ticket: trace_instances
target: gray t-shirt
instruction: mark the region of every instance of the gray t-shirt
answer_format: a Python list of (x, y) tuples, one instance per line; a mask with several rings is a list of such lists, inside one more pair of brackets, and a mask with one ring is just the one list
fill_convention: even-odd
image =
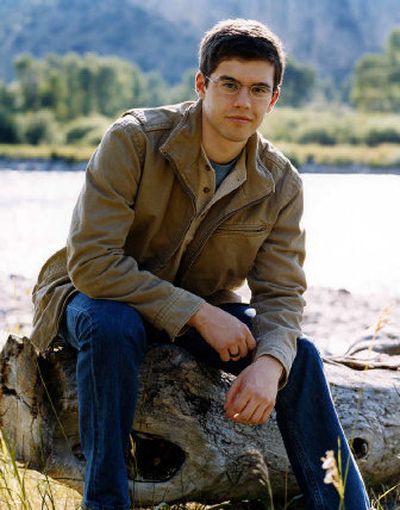
[(240, 157), (240, 155), (231, 161), (225, 164), (220, 164), (213, 162), (215, 161), (210, 161), (211, 164), (215, 172), (216, 176), (216, 188), (220, 187), (219, 186), (225, 178), (235, 166)]

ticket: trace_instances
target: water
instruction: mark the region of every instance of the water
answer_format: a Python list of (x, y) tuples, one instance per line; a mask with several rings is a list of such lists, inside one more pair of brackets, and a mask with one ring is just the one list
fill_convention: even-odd
[[(337, 288), (344, 288), (356, 292), (400, 294), (400, 239), (398, 223), (400, 216), (400, 175), (339, 174), (302, 174), (305, 190), (305, 204), (304, 225), (307, 231), (307, 250), (306, 269), (309, 284)], [(35, 277), (44, 261), (50, 254), (64, 245), (74, 203), (83, 182), (83, 172), (51, 171), (17, 171), (2, 169), (0, 173), (0, 272), (6, 274), (20, 274), (30, 278)]]
[(400, 175), (367, 175), (363, 174), (331, 175), (321, 174), (317, 175), (303, 174), (305, 189), (305, 208), (304, 223), (307, 230), (307, 250), (306, 270), (310, 284), (328, 286), (363, 292), (386, 292), (400, 294), (400, 230), (398, 224), (400, 217)]

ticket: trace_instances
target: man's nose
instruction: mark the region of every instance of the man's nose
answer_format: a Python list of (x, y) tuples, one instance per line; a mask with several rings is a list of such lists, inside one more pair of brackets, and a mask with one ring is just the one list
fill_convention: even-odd
[(242, 86), (235, 97), (235, 106), (246, 107), (250, 107), (251, 101), (250, 91), (249, 87), (245, 86)]

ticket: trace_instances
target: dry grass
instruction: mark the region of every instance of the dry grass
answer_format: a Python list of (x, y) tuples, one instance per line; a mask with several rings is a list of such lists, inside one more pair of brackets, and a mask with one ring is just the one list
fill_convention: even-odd
[(87, 161), (90, 157), (93, 151), (93, 147), (91, 146), (80, 147), (76, 146), (54, 145), (22, 145), (0, 144), (0, 157), (14, 159), (59, 159), (64, 160), (67, 162), (76, 162)]
[[(14, 453), (0, 431), (0, 510), (76, 510), (80, 508), (81, 497), (77, 492), (62, 485), (35, 471), (31, 470), (16, 462)], [(294, 498), (285, 505), (264, 503), (255, 501), (241, 502), (226, 502), (210, 505), (191, 503), (176, 505), (170, 505), (163, 503), (153, 506), (151, 510), (300, 510), (306, 510), (300, 499)], [(400, 510), (400, 483), (393, 486), (382, 486), (379, 490), (375, 489), (370, 492), (371, 501), (373, 510)], [(390, 321), (391, 310), (388, 306), (382, 310), (373, 329), (373, 344), (378, 338), (380, 333)], [(346, 475), (343, 481), (341, 472), (331, 472), (332, 481), (326, 482), (345, 486)], [(324, 460), (325, 466), (321, 465), (321, 470), (332, 471), (332, 464), (327, 462), (328, 456)], [(136, 507), (136, 510), (150, 510), (145, 508)], [(359, 400), (363, 399), (362, 391), (359, 396)]]
[[(400, 144), (383, 144), (376, 146), (339, 144), (331, 146), (326, 146), (315, 144), (297, 143), (278, 140), (275, 145), (299, 167), (309, 163), (331, 166), (350, 166), (355, 165), (376, 168), (400, 168)], [(39, 146), (19, 145), (0, 145), (0, 157), (15, 159), (58, 159), (73, 163), (88, 161), (94, 149), (90, 146), (81, 147), (73, 146), (53, 146), (43, 145)]]
[(16, 462), (14, 453), (2, 434), (0, 434), (0, 510), (75, 510), (79, 507), (81, 497), (75, 492), (34, 471), (28, 469)]
[(351, 166), (353, 165), (377, 168), (396, 168), (400, 167), (400, 145), (394, 144), (383, 144), (373, 147), (362, 145), (348, 145), (342, 144), (331, 146), (323, 146), (315, 144), (302, 144), (279, 141), (275, 145), (285, 154), (299, 167), (309, 163), (314, 163), (319, 165), (336, 166)]
[[(329, 107), (296, 109), (292, 108), (276, 108), (265, 120), (260, 129), (263, 134), (274, 143), (300, 167), (310, 162), (322, 165), (342, 166), (357, 165), (386, 168), (400, 167), (400, 114), (369, 113), (357, 112), (343, 105)], [(0, 145), (0, 157), (16, 159), (56, 158), (72, 162), (82, 162), (88, 160), (95, 147), (83, 137), (73, 145)], [(69, 127), (89, 124), (96, 129), (97, 136), (92, 139), (97, 140), (106, 127), (112, 120), (99, 117), (73, 121)]]
[[(16, 462), (14, 454), (5, 440), (2, 434), (0, 434), (0, 510), (77, 510), (80, 506), (81, 497), (77, 492), (62, 485), (37, 472), (28, 469)], [(299, 499), (295, 498), (285, 505), (270, 505), (266, 503), (256, 501), (232, 502), (227, 501), (219, 504), (209, 505), (194, 503), (175, 505), (170, 505), (163, 503), (154, 506), (152, 510), (297, 510), (306, 510)], [(371, 500), (375, 510), (400, 510), (400, 484), (390, 487), (382, 487), (380, 491), (371, 491)], [(139, 510), (151, 510), (142, 508)]]

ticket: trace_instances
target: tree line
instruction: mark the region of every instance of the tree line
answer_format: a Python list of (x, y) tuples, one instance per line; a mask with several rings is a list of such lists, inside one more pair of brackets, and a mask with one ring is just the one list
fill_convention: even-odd
[[(0, 143), (74, 143), (79, 141), (90, 144), (97, 142), (110, 118), (115, 117), (125, 110), (134, 107), (156, 106), (195, 98), (194, 83), (195, 68), (186, 71), (177, 85), (170, 85), (157, 72), (145, 73), (132, 63), (116, 57), (103, 57), (92, 53), (81, 55), (70, 53), (65, 55), (51, 54), (43, 58), (34, 58), (29, 55), (21, 55), (15, 62), (15, 81), (10, 84), (0, 83)], [(400, 112), (400, 27), (391, 33), (382, 54), (366, 55), (356, 64), (348, 100), (359, 110), (393, 112)], [(302, 107), (313, 99), (318, 85), (315, 73), (311, 67), (288, 59), (280, 105)]]
[(355, 68), (353, 84), (351, 92), (351, 101), (358, 109), (366, 111), (400, 112), (400, 27), (393, 30), (390, 34), (386, 43), (384, 51), (380, 54), (368, 54), (362, 57), (357, 63)]
[[(84, 120), (96, 116), (95, 124), (99, 122), (99, 117), (114, 117), (129, 108), (169, 104), (195, 98), (194, 83), (195, 68), (186, 71), (178, 84), (172, 85), (167, 82), (156, 72), (144, 73), (135, 65), (125, 60), (115, 57), (103, 57), (92, 53), (81, 55), (70, 53), (65, 55), (51, 54), (44, 58), (35, 58), (26, 54), (19, 56), (15, 62), (15, 81), (10, 84), (0, 83), (0, 143), (24, 143), (61, 142), (57, 126), (72, 125), (72, 132), (68, 132), (66, 142), (77, 141), (80, 133), (84, 135), (92, 123)], [(287, 84), (283, 100), (288, 105), (300, 106), (310, 99), (315, 82), (315, 72), (309, 67), (289, 60), (287, 68)], [(73, 124), (75, 119), (81, 119), (81, 123)]]

